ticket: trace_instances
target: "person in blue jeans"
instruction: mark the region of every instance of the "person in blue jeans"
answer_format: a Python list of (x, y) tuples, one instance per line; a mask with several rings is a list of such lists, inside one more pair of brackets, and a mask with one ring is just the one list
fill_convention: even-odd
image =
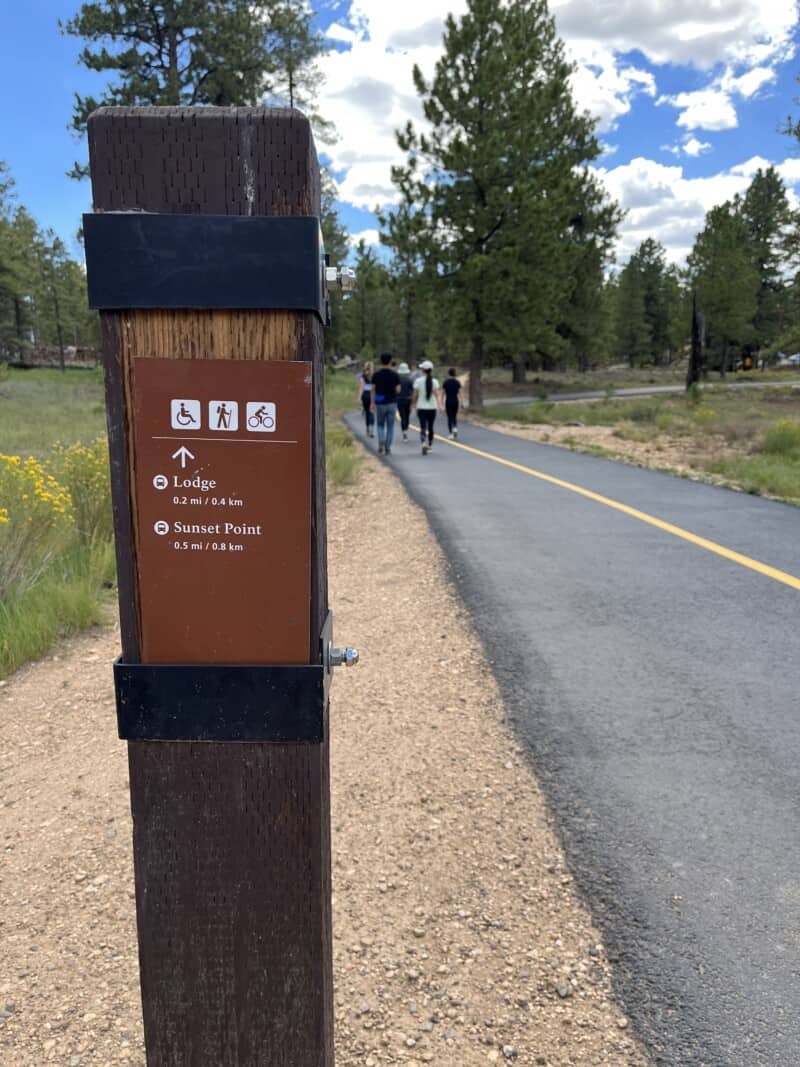
[(397, 399), (400, 388), (400, 377), (390, 366), (392, 358), (391, 353), (382, 353), (380, 357), (381, 368), (372, 376), (372, 398), (377, 417), (378, 453), (391, 454), (397, 410)]

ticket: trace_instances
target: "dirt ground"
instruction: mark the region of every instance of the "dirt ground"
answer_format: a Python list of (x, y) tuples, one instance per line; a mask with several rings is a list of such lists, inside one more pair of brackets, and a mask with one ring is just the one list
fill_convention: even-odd
[(529, 440), (588, 451), (594, 448), (601, 448), (611, 457), (642, 467), (657, 470), (666, 470), (679, 473), (691, 479), (722, 485), (730, 485), (730, 481), (701, 470), (703, 461), (711, 455), (716, 459), (742, 455), (741, 450), (731, 446), (722, 435), (709, 435), (701, 442), (681, 437), (662, 434), (657, 442), (640, 442), (618, 437), (613, 426), (579, 426), (540, 424), (527, 426), (504, 420), (488, 420), (470, 415), (471, 420), (482, 426)]
[[(456, 1067), (502, 1063), (586, 1067), (649, 1064), (612, 995), (603, 946), (576, 894), (535, 780), (504, 720), (502, 704), (483, 652), (449, 582), (446, 565), (424, 517), (373, 458), (366, 460), (358, 486), (333, 498), (330, 509), (331, 598), (339, 638), (360, 647), (362, 664), (339, 675), (334, 685), (331, 724), (337, 1064), (341, 1067), (434, 1064)], [(112, 627), (85, 634), (0, 685), (0, 844), (4, 850), (0, 891), (0, 1061), (5, 1067), (143, 1065), (125, 748), (116, 738), (110, 665), (119, 641)]]

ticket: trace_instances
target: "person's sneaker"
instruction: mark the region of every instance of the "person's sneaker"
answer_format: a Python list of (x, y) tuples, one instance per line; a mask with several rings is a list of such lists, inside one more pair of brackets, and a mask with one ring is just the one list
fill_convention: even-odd
[(390, 448), (386, 448), (384, 449), (385, 455), (389, 455), (391, 454), (391, 450)]
[(369, 431), (368, 429), (368, 435), (370, 438), (374, 438), (375, 436), (375, 434), (374, 430), (370, 429)]
[(384, 446), (381, 442), (378, 445), (378, 454), (382, 454), (384, 451)]
[(408, 436), (407, 432), (403, 432), (402, 439), (407, 442), (408, 440)]
[(454, 432), (450, 432), (449, 435), (449, 440), (453, 440), (455, 435)]
[(458, 429), (456, 426), (453, 431), (453, 435), (456, 439), (458, 436)]
[(433, 441), (429, 441), (427, 446), (429, 451), (431, 451), (433, 447)]
[(423, 443), (421, 447), (422, 453), (424, 455), (426, 455), (428, 451), (429, 447), (426, 443)]

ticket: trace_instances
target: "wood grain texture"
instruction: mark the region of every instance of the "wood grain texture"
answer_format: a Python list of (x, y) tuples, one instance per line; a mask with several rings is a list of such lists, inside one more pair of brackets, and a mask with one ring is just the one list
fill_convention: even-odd
[[(328, 745), (129, 743), (129, 756), (142, 993), (148, 1065), (161, 1067), (332, 1067), (333, 1056)], [(88, 121), (94, 210), (253, 215), (319, 215), (319, 168), (308, 122), (298, 111), (263, 109), (100, 109)], [(322, 327), (314, 313), (234, 311), (122, 311), (102, 315), (118, 559), (123, 656), (135, 663), (148, 622), (139, 605), (135, 534), (135, 454), (129, 417), (132, 361), (138, 356), (169, 359), (304, 360), (315, 363), (312, 493), (312, 594), (309, 609), (309, 662), (319, 662), (318, 635), (327, 610), (322, 352)]]

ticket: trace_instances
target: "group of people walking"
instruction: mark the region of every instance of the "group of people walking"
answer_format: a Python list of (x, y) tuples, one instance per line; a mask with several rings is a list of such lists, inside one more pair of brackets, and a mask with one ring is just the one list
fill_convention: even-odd
[(453, 367), (443, 385), (433, 375), (434, 366), (430, 360), (422, 360), (413, 373), (406, 362), (401, 362), (395, 371), (391, 353), (382, 353), (379, 368), (376, 372), (371, 363), (366, 363), (358, 380), (358, 396), (364, 412), (368, 436), (374, 437), (377, 422), (378, 452), (389, 455), (392, 449), (396, 421), (399, 416), (402, 441), (408, 441), (409, 427), (412, 411), (416, 411), (419, 420), (422, 455), (427, 454), (433, 447), (435, 419), (438, 413), (446, 412), (450, 440), (458, 436), (458, 418), (461, 384)]

